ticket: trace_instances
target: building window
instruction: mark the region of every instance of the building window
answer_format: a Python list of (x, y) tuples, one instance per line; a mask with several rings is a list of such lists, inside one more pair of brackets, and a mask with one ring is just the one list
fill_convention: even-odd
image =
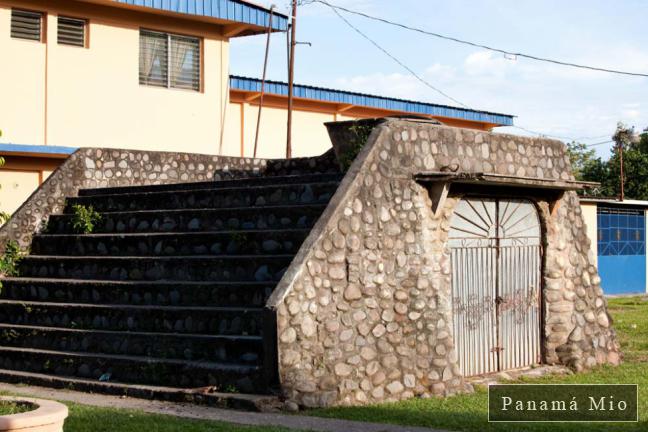
[(201, 68), (200, 47), (200, 39), (198, 38), (144, 30), (140, 30), (139, 82), (143, 85), (171, 88), (176, 88), (200, 91), (200, 72)]
[(86, 34), (87, 20), (58, 16), (58, 26), (57, 30), (58, 34), (58, 43), (61, 44), (82, 47), (86, 47)]
[(43, 14), (39, 12), (27, 11), (26, 10), (12, 9), (11, 16), (11, 37), (15, 38), (38, 41), (42, 41)]

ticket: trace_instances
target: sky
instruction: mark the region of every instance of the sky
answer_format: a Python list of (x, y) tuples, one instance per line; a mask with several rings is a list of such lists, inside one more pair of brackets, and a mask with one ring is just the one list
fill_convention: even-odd
[[(564, 67), (520, 58), (510, 59), (501, 54), (438, 39), (346, 14), (347, 19), (435, 87), (471, 108), (514, 115), (517, 126), (551, 136), (593, 144), (609, 140), (619, 120), (642, 131), (648, 125), (648, 78), (623, 76)], [(516, 52), (601, 67), (648, 73), (648, 34), (644, 20), (648, 13), (648, 0), (470, 0), (327, 0), (331, 3), (423, 29)], [(297, 41), (311, 43), (297, 46), (295, 77), (297, 83), (449, 105), (457, 105), (426, 86), (351, 29), (324, 5), (315, 3), (299, 6), (297, 25)], [(233, 39), (231, 45), (231, 73), (253, 77), (261, 77), (265, 35)], [(272, 36), (268, 79), (287, 81), (286, 34), (280, 33)], [(289, 0), (256, 0), (267, 7), (274, 3), (280, 12), (288, 13)], [(592, 146), (600, 157), (608, 157), (611, 144)], [(525, 135), (530, 133), (514, 128), (498, 128), (497, 131)]]

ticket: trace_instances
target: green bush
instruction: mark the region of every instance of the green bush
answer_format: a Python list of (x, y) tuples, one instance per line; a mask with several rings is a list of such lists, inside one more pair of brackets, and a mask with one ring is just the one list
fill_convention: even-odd
[(366, 125), (357, 123), (348, 128), (352, 135), (348, 148), (340, 158), (340, 162), (344, 171), (348, 170), (351, 165), (366, 143), (373, 129), (373, 125)]
[[(11, 215), (5, 212), (0, 212), (0, 226), (7, 222), (9, 219)], [(2, 167), (5, 163), (5, 159), (2, 157), (0, 157), (0, 167)], [(2, 130), (0, 130), (0, 138), (2, 135)], [(1, 184), (0, 186), (1, 188)]]
[(22, 256), (19, 245), (16, 241), (11, 240), (6, 243), (5, 248), (5, 252), (0, 258), (0, 275), (7, 276), (18, 276), (18, 271), (17, 266)]
[(102, 218), (101, 214), (94, 210), (92, 206), (87, 207), (82, 205), (74, 205), (73, 208), (72, 227), (75, 232), (79, 234), (89, 234), (93, 232), (96, 225), (100, 222)]

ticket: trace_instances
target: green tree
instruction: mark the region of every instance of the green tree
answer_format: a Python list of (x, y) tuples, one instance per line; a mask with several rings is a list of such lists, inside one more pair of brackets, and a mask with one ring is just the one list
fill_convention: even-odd
[(610, 158), (607, 162), (609, 175), (609, 188), (613, 190), (612, 196), (620, 196), (620, 180), (621, 174), (620, 165), (620, 145), (624, 146), (623, 147), (624, 175), (625, 179), (624, 184), (625, 198), (632, 199), (648, 200), (648, 137), (645, 131), (641, 136), (637, 136), (634, 129), (619, 123), (615, 132), (614, 139), (617, 144), (612, 150), (612, 154)]
[(616, 144), (612, 147), (610, 157), (607, 161), (595, 156), (595, 151), (588, 148), (585, 144), (573, 142), (567, 145), (567, 149), (572, 165), (574, 174), (577, 180), (599, 182), (602, 186), (586, 192), (591, 195), (603, 197), (620, 197), (620, 145), (623, 145), (624, 175), (625, 179), (624, 186), (625, 198), (630, 199), (648, 200), (648, 128), (641, 134), (637, 136), (634, 129), (623, 124), (619, 123), (613, 137)]
[(590, 148), (586, 144), (575, 142), (567, 143), (567, 150), (571, 163), (574, 176), (578, 180), (596, 182), (601, 183), (601, 186), (586, 192), (590, 195), (601, 196), (609, 196), (612, 192), (610, 189), (610, 175), (607, 163), (597, 156), (595, 150)]
[(590, 165), (594, 164), (597, 160), (595, 150), (587, 147), (586, 144), (574, 141), (567, 144), (567, 150), (571, 163), (574, 176), (581, 181), (584, 173), (588, 171)]

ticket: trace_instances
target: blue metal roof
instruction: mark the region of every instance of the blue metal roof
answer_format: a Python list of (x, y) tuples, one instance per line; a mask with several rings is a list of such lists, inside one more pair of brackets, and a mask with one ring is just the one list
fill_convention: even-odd
[[(113, 1), (134, 6), (145, 7), (170, 12), (218, 19), (238, 22), (267, 28), (269, 20), (269, 9), (241, 0), (113, 0)], [(288, 19), (285, 15), (274, 12), (272, 26), (274, 30), (285, 31), (288, 27)]]
[(64, 155), (69, 155), (75, 152), (78, 148), (59, 146), (37, 145), (29, 145), (5, 143), (0, 143), (0, 153), (37, 153), (41, 154)]
[[(294, 85), (294, 97), (303, 98), (335, 103), (361, 106), (394, 111), (420, 114), (452, 118), (488, 123), (503, 126), (512, 126), (514, 116), (510, 115), (474, 110), (442, 105), (383, 97), (359, 93), (301, 85)], [(257, 79), (237, 76), (230, 76), (230, 88), (243, 91), (261, 92), (261, 80)], [(288, 96), (288, 83), (273, 81), (266, 81), (265, 93)]]

